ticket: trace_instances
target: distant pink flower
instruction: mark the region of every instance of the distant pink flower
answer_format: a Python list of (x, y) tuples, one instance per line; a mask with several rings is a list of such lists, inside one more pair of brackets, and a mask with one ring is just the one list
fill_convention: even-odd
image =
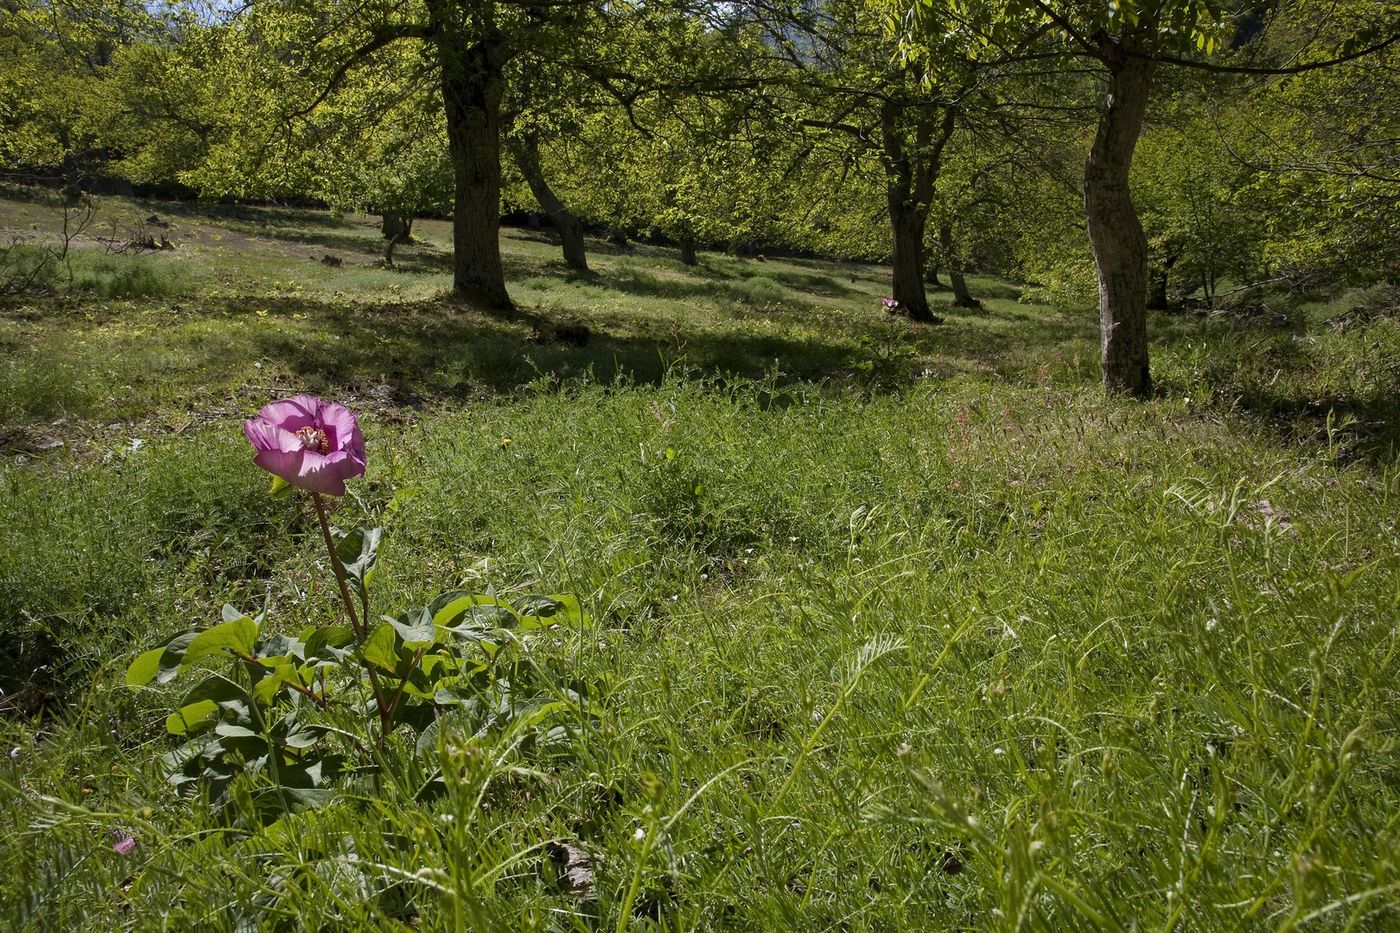
[(364, 442), (355, 415), (340, 405), (303, 394), (266, 406), (243, 426), (244, 433), (256, 451), (255, 464), (294, 486), (310, 492), (340, 496), (346, 492), (345, 480), (364, 473), (366, 464)]
[(122, 838), (111, 847), (114, 852), (123, 856), (129, 856), (135, 849), (137, 844), (135, 837), (129, 834), (124, 834)]
[(880, 299), (885, 310), (892, 313), (898, 311), (900, 307), (900, 302), (894, 298), (888, 297)]

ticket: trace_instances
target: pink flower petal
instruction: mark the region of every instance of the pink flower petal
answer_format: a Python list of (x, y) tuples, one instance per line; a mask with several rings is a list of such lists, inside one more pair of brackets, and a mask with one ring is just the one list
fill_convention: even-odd
[(345, 454), (322, 455), (313, 451), (304, 451), (297, 474), (293, 477), (283, 477), (291, 484), (308, 491), (338, 496), (344, 495), (346, 491), (343, 475), (340, 466), (341, 461), (347, 458)]
[(266, 405), (259, 411), (258, 418), (291, 432), (314, 424), (317, 412), (321, 405), (320, 400), (310, 396), (299, 395), (291, 398)]
[(120, 840), (112, 845), (112, 850), (117, 853), (124, 856), (130, 855), (135, 849), (137, 844), (134, 836), (126, 835)]
[(327, 461), (332, 464), (338, 473), (343, 479), (347, 479), (362, 475), (365, 471), (365, 461), (362, 454), (358, 457), (350, 451), (337, 451), (327, 456)]
[(292, 453), (300, 451), (304, 446), (299, 438), (293, 433), (261, 419), (254, 419), (244, 422), (243, 429), (245, 436), (257, 451), (277, 451)]
[(299, 485), (298, 478), (301, 472), (305, 451), (288, 452), (277, 450), (262, 450), (254, 458), (255, 465), (293, 485)]
[(328, 435), (332, 450), (347, 450), (353, 453), (358, 452), (359, 457), (363, 459), (364, 444), (356, 416), (343, 406), (333, 403), (325, 403), (317, 415), (318, 421)]

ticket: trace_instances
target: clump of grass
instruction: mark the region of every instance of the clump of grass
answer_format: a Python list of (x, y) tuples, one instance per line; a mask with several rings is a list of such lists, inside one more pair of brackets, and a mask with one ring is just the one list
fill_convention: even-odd
[(71, 288), (107, 299), (154, 298), (181, 294), (188, 290), (189, 278), (183, 265), (169, 259), (138, 255), (103, 255), (87, 251), (79, 251), (72, 254)]

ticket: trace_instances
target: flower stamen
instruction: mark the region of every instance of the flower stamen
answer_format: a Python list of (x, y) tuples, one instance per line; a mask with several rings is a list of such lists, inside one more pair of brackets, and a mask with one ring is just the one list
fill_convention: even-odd
[(308, 426), (300, 429), (295, 432), (296, 437), (300, 440), (304, 448), (324, 455), (330, 452), (330, 443), (326, 432), (313, 426)]

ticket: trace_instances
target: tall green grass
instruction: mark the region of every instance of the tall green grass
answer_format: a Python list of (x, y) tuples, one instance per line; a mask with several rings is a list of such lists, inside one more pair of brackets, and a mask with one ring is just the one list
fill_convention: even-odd
[[(117, 473), (96, 466), (56, 475), (10, 470), (11, 526), (44, 498), (107, 513), (101, 524), (35, 516), (6, 542), (12, 606), (72, 607), (75, 592), (138, 593), (149, 554), (169, 589), (118, 624), (94, 606), (87, 621), (100, 677), (57, 733), (11, 722), (6, 740), (19, 750), (4, 779), (6, 908), (23, 923), (70, 928), (401, 925), (414, 928), (1182, 928), (1388, 925), (1400, 890), (1395, 816), (1396, 474), (1291, 450), (1240, 422), (1198, 417), (1176, 400), (1141, 406), (1104, 402), (1094, 390), (928, 385), (900, 395), (680, 381), (657, 388), (589, 387), (444, 415), (415, 428), (370, 427), (371, 472), (344, 518), (396, 499), (381, 574), (386, 611), (451, 586), (575, 591), (602, 624), (593, 636), (556, 645), (561, 662), (613, 684), (602, 726), (579, 744), (574, 766), (537, 772), (520, 750), (457, 738), (442, 748), (453, 790), (433, 805), (412, 800), (412, 775), (391, 764), (382, 783), (253, 836), (216, 827), (162, 786), (154, 760), (164, 743), (155, 709), (111, 686), (124, 655), (105, 638), (140, 647), (230, 594), (294, 625), (331, 605), (309, 528), (286, 500), (267, 500), (230, 427), (135, 452)], [(565, 844), (591, 853), (595, 879), (581, 901), (556, 880)], [(130, 859), (111, 852), (107, 831), (130, 827), (140, 844)], [(28, 541), (40, 526), (68, 529), (43, 552)], [(65, 556), (93, 576), (40, 572)]]
[[(788, 930), (1389, 929), (1400, 923), (1400, 785), (1396, 678), (1400, 548), (1397, 329), (1387, 316), (1336, 328), (1323, 321), (1375, 295), (1324, 297), (1290, 309), (1284, 322), (1153, 316), (1157, 401), (1139, 405), (1101, 397), (1093, 313), (1018, 301), (1014, 286), (975, 279), (987, 308), (919, 329), (878, 312), (884, 272), (867, 266), (707, 256), (692, 270), (658, 250), (598, 253), (593, 277), (566, 273), (548, 242), (509, 233), (504, 254), (523, 315), (503, 320), (442, 299), (444, 226), (426, 222), (396, 271), (373, 268), (374, 232), (360, 220), (242, 208), (228, 216), (174, 211), (178, 255), (149, 258), (156, 285), (117, 263), (87, 290), (11, 302), (0, 310), (0, 779), (0, 916), (14, 929)], [(295, 499), (269, 497), (237, 422), (272, 397), (306, 389), (348, 402), (366, 421), (371, 465), (333, 521), (387, 520), (375, 604), (394, 613), (448, 589), (576, 593), (598, 624), (544, 646), (551, 664), (605, 687), (599, 723), (581, 723), (567, 762), (535, 753), (510, 731), (475, 737), (446, 729), (437, 750), (446, 796), (422, 799), (423, 771), (391, 741), (378, 778), (348, 782), (334, 804), (254, 831), (255, 819), (221, 823), (163, 781), (164, 715), (180, 695), (117, 686), (134, 654), (234, 603), (292, 631), (336, 612), (314, 520)], [(341, 269), (307, 259), (307, 248), (349, 256)], [(111, 849), (128, 832), (138, 843), (130, 856)]]

